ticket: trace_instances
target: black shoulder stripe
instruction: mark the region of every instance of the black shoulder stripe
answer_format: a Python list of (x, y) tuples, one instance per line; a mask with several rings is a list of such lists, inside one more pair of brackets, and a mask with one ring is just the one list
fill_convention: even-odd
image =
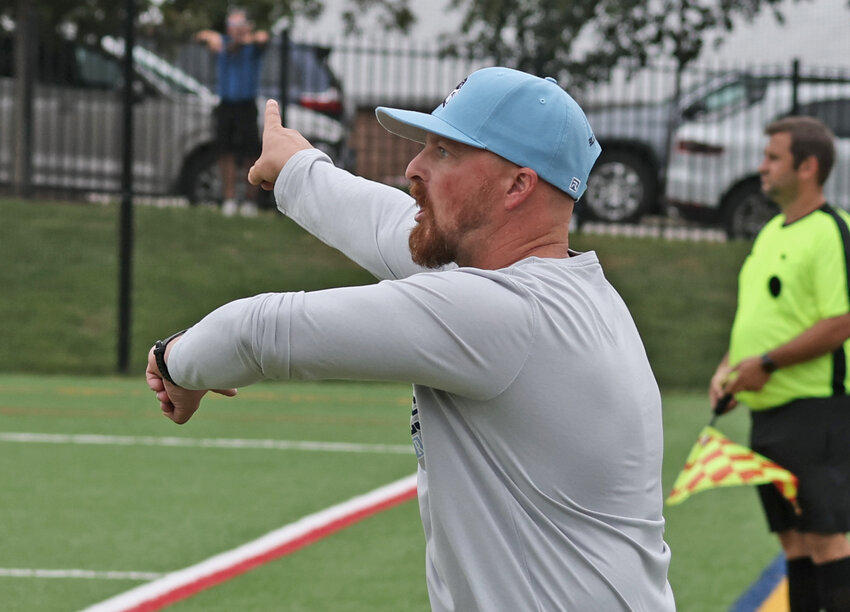
[[(837, 225), (842, 241), (845, 263), (846, 286), (848, 289), (848, 300), (850, 300), (850, 230), (842, 217), (828, 204), (824, 204), (820, 210), (831, 216)], [(847, 358), (843, 346), (837, 349), (833, 354), (833, 376), (832, 383), (834, 395), (846, 395), (845, 381), (847, 374)]]

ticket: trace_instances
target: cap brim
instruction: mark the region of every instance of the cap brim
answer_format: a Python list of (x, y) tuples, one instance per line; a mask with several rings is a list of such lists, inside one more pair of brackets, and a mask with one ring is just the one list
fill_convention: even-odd
[(379, 123), (389, 132), (407, 139), (424, 144), (428, 134), (434, 134), (440, 136), (478, 148), (486, 148), (482, 143), (458, 130), (442, 119), (431, 114), (415, 111), (380, 107), (376, 107), (376, 115)]

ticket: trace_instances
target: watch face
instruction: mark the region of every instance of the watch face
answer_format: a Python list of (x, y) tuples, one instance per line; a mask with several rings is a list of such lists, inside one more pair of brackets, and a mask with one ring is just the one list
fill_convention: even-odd
[(761, 360), (762, 362), (762, 367), (766, 373), (771, 373), (775, 372), (778, 368), (777, 364), (767, 355), (763, 355)]

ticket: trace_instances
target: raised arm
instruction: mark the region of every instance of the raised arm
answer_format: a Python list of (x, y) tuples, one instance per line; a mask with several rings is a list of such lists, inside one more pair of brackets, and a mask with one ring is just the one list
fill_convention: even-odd
[(216, 53), (220, 52), (222, 50), (223, 42), (222, 34), (216, 31), (207, 29), (209, 30), (203, 30), (197, 33), (194, 38), (198, 42), (206, 45), (211, 52)]
[(380, 279), (399, 279), (426, 270), (412, 262), (408, 245), (408, 235), (414, 225), (415, 201), (401, 190), (355, 176), (334, 166), (329, 158), (315, 148), (297, 131), (282, 127), (277, 102), (270, 100), (266, 106), (262, 154), (249, 172), (249, 181), (266, 189), (274, 189), (278, 208), (323, 242), (338, 249)]

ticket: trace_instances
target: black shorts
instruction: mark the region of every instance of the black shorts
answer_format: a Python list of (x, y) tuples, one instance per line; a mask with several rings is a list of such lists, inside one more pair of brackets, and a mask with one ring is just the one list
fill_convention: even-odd
[(798, 476), (798, 503), (802, 513), (797, 515), (792, 506), (772, 484), (759, 486), (758, 490), (770, 530), (775, 533), (792, 529), (805, 532), (845, 533), (850, 531), (850, 396), (797, 400), (773, 409), (752, 412), (751, 448)]
[(260, 155), (261, 146), (258, 129), (258, 114), (256, 102), (252, 100), (243, 102), (223, 102), (215, 109), (216, 129), (216, 141), (219, 154), (232, 154), (236, 156), (238, 161), (252, 161)]

